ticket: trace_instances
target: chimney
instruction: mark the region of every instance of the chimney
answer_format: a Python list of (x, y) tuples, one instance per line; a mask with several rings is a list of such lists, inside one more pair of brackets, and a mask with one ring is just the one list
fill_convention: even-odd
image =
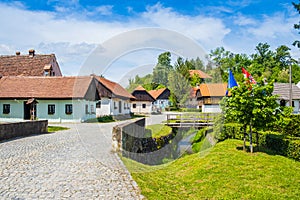
[(34, 57), (35, 55), (35, 50), (34, 49), (30, 49), (29, 51), (29, 55), (30, 57)]
[(21, 54), (20, 51), (17, 51), (16, 54), (18, 56)]

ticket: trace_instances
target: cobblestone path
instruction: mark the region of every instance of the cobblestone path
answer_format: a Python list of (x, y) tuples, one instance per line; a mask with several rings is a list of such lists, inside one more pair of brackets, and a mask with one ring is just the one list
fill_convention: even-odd
[(117, 155), (111, 152), (111, 133), (112, 127), (117, 123), (104, 124), (85, 123), (81, 124), (63, 124), (60, 126), (67, 126), (71, 128), (70, 130), (21, 138), (13, 140), (5, 141), (0, 143), (0, 199), (141, 199), (142, 197), (136, 184), (131, 177), (129, 173)]

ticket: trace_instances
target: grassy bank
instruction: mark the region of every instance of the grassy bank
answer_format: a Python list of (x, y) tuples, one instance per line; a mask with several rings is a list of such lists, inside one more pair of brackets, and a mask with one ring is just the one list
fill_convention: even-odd
[(70, 128), (65, 127), (55, 126), (48, 126), (48, 132), (55, 132), (64, 130), (68, 130)]
[(152, 125), (149, 125), (145, 128), (150, 131), (153, 138), (159, 138), (159, 137), (168, 135), (172, 132), (172, 128), (168, 126), (166, 126), (162, 124), (156, 124)]
[(152, 167), (143, 165), (124, 158), (122, 159), (141, 189), (144, 196), (149, 199), (298, 199), (300, 195), (300, 163), (290, 159), (280, 156), (275, 156), (260, 152), (252, 154), (239, 150), (242, 146), (242, 141), (234, 140), (228, 140), (219, 143), (214, 147), (209, 150), (205, 156), (200, 153), (189, 155), (175, 161), (168, 165)]

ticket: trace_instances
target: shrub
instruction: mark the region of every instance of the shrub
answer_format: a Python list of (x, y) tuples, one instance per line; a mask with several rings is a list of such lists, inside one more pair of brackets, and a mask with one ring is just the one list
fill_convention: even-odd
[(282, 133), (288, 136), (296, 137), (300, 137), (300, 115), (291, 115), (290, 120), (288, 120), (286, 125), (283, 129), (282, 131), (283, 131)]
[(287, 156), (294, 159), (298, 161), (300, 161), (300, 140), (289, 140), (288, 148), (286, 154), (287, 152)]
[(242, 139), (244, 134), (243, 127), (243, 125), (242, 124), (234, 123), (227, 123), (226, 125), (225, 123), (221, 129), (221, 131), (217, 133), (215, 137), (220, 141), (231, 138), (232, 139)]

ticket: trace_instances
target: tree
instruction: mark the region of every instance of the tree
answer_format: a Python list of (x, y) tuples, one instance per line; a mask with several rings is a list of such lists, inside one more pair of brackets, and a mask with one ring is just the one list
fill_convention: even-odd
[(176, 99), (176, 103), (180, 105), (178, 106), (183, 106), (186, 102), (187, 101), (190, 94), (190, 85), (188, 81), (188, 79), (184, 78), (181, 74), (175, 71), (171, 71), (169, 74), (168, 79), (168, 87), (172, 92), (174, 95), (174, 97), (172, 98)]
[[(292, 3), (294, 7), (298, 12), (300, 15), (300, 1), (298, 4), (293, 2)], [(293, 45), (299, 48), (300, 48), (300, 41), (299, 40), (295, 40), (297, 41), (294, 41)], [(299, 20), (298, 24), (294, 24), (294, 29), (299, 30), (300, 30), (300, 22)], [(300, 32), (297, 33), (300, 34)]]
[(173, 68), (171, 64), (171, 53), (169, 52), (165, 52), (161, 54), (160, 54), (158, 58), (158, 62), (153, 71), (153, 82), (160, 84), (162, 84), (166, 86), (168, 81), (168, 75), (171, 70), (173, 70)]
[(252, 128), (254, 128), (258, 131), (259, 130), (266, 130), (270, 128), (277, 119), (276, 110), (279, 106), (276, 100), (276, 96), (272, 96), (273, 88), (273, 84), (265, 84), (260, 80), (259, 84), (253, 85), (247, 81), (239, 84), (239, 87), (235, 87), (230, 90), (231, 96), (229, 97), (224, 97), (221, 103), (221, 107), (225, 118), (225, 123), (236, 122), (244, 125), (244, 127), (250, 126), (249, 138), (250, 142), (250, 151), (253, 152), (252, 139)]

